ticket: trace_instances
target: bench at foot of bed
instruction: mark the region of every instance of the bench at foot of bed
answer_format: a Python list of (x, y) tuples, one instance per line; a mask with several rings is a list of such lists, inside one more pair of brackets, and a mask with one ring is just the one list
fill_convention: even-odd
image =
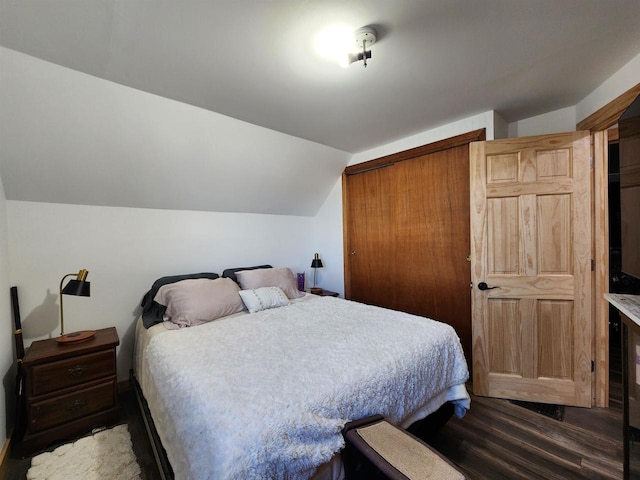
[(376, 479), (385, 478), (395, 480), (462, 480), (466, 478), (451, 462), (414, 435), (387, 422), (381, 414), (348, 423), (343, 430), (346, 446), (343, 455), (346, 480), (361, 478)]

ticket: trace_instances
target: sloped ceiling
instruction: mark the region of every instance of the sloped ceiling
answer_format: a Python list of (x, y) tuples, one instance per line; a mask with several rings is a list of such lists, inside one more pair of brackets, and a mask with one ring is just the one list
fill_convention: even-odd
[[(243, 179), (254, 174), (261, 155), (265, 162), (281, 157), (277, 169), (290, 179), (277, 185), (281, 190), (304, 184), (304, 179), (322, 174), (310, 165), (325, 160), (333, 183), (350, 155), (486, 110), (496, 110), (507, 123), (575, 104), (640, 52), (640, 3), (636, 0), (473, 0), (354, 0), (349, 2), (329, 0), (178, 0), (83, 0), (0, 0), (0, 45), (5, 47), (2, 69), (3, 128), (13, 124), (6, 115), (36, 115), (46, 107), (56, 128), (81, 128), (81, 132), (94, 138), (102, 118), (74, 96), (75, 89), (92, 88), (85, 101), (108, 89), (121, 103), (133, 94), (92, 83), (91, 79), (38, 65), (11, 53), (18, 52), (75, 71), (197, 108), (182, 115), (192, 123), (196, 117), (212, 128), (224, 119), (242, 121), (229, 128), (245, 130), (258, 126), (271, 130), (267, 143), (253, 142), (254, 150), (244, 148), (234, 165), (251, 165)], [(0, 169), (8, 198), (30, 199), (15, 192), (26, 188), (23, 174), (36, 166), (34, 157), (45, 155), (33, 147), (11, 143), (44, 140), (60, 172), (77, 166), (65, 157), (84, 157), (92, 150), (70, 147), (69, 132), (59, 131), (65, 147), (52, 145), (53, 135), (40, 132), (32, 119), (19, 126), (23, 134), (4, 135), (10, 154), (0, 153)], [(343, 69), (317, 56), (313, 48), (314, 36), (322, 29), (335, 22), (357, 28), (373, 24), (380, 35), (367, 69), (359, 63)], [(86, 166), (80, 178), (98, 190), (105, 179), (126, 177), (128, 165), (136, 175), (160, 175), (148, 160), (135, 169), (136, 154), (123, 163), (112, 155), (126, 156), (127, 149), (111, 145), (111, 158), (102, 157), (96, 170)], [(213, 154), (224, 139), (212, 146), (189, 150), (191, 178), (181, 179), (179, 171), (172, 174), (184, 184), (213, 173), (218, 156)], [(6, 91), (7, 84), (29, 97), (28, 87), (42, 93), (49, 81), (58, 98), (31, 105), (23, 114)], [(308, 205), (283, 210), (280, 204), (266, 211), (311, 214), (330, 187), (318, 187), (317, 198), (305, 188), (292, 189), (293, 193), (310, 199)], [(75, 114), (91, 116), (87, 126), (65, 117), (65, 105), (72, 104)], [(123, 114), (111, 104), (98, 106), (111, 122)], [(226, 163), (216, 173), (224, 186), (241, 179), (220, 173), (233, 168)], [(27, 73), (45, 75), (38, 85), (24, 86)], [(141, 137), (147, 142), (160, 133), (151, 124)], [(199, 202), (183, 202), (177, 207), (211, 205), (211, 197)], [(84, 203), (118, 203), (106, 192), (103, 199)], [(174, 196), (188, 196), (179, 184), (173, 184)], [(216, 198), (214, 209), (235, 211)], [(167, 104), (155, 114), (163, 115), (178, 106)], [(303, 168), (299, 162), (307, 147), (310, 153)], [(136, 95), (134, 103), (148, 104), (147, 97)], [(189, 140), (204, 143), (202, 131)], [(255, 204), (237, 208), (257, 212)], [(68, 185), (59, 184), (58, 199)], [(170, 122), (159, 128), (176, 129)], [(20, 72), (6, 72), (8, 65)], [(208, 116), (194, 111), (215, 112)]]

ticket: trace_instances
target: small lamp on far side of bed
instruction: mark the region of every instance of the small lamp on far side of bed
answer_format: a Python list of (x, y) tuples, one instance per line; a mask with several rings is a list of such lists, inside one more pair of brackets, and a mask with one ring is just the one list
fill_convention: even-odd
[[(60, 283), (60, 321), (61, 331), (60, 336), (55, 339), (61, 345), (68, 344), (77, 343), (89, 340), (95, 335), (95, 330), (90, 330), (80, 331), (67, 334), (64, 333), (63, 300), (63, 295), (69, 295), (90, 297), (90, 282), (85, 281), (89, 272), (85, 269), (81, 269), (78, 273), (71, 273), (64, 276)], [(70, 280), (63, 289), (64, 280), (70, 276), (76, 276), (76, 279)]]
[(317, 286), (317, 268), (323, 268), (322, 260), (319, 258), (319, 254), (316, 252), (312, 261), (311, 266), (314, 270), (314, 286), (310, 288), (310, 293), (315, 294), (322, 293), (323, 289)]

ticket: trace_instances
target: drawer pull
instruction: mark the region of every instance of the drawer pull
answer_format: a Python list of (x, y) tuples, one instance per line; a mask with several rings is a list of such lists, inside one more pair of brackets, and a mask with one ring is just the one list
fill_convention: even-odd
[(73, 367), (72, 367), (67, 370), (67, 374), (70, 376), (76, 377), (80, 377), (84, 375), (87, 371), (88, 369), (86, 365), (77, 365)]
[(80, 410), (88, 405), (88, 401), (84, 400), (77, 399), (71, 403), (67, 406), (67, 410), (71, 412), (76, 412)]

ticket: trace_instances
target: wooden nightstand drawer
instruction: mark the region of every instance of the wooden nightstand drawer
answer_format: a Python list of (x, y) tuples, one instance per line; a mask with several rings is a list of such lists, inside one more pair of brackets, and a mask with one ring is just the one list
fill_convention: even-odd
[(109, 350), (79, 356), (33, 367), (31, 381), (31, 391), (33, 396), (39, 396), (54, 391), (60, 390), (104, 377), (115, 375), (116, 370), (115, 357), (113, 351)]
[(81, 417), (112, 408), (115, 404), (116, 381), (114, 376), (110, 381), (85, 388), (82, 390), (32, 403), (28, 408), (29, 428), (31, 432), (38, 432), (70, 421)]

